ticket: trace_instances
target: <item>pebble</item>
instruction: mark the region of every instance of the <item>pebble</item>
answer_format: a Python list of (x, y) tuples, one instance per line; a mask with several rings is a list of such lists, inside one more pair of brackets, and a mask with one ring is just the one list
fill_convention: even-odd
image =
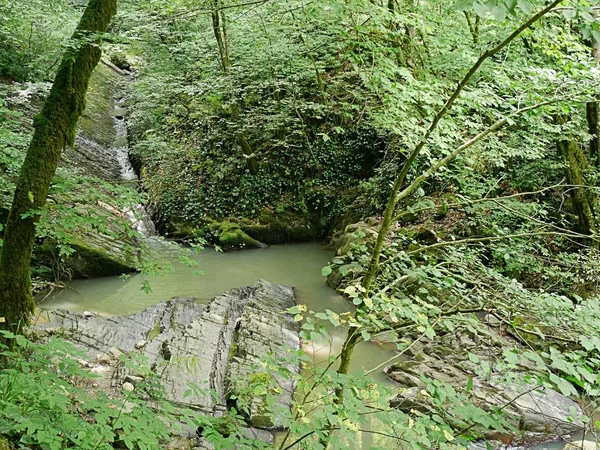
[(136, 385), (139, 383), (144, 381), (144, 378), (139, 376), (129, 375), (128, 374), (125, 378), (125, 381), (135, 386)]
[(125, 382), (122, 386), (123, 391), (126, 392), (132, 392), (135, 388), (133, 384), (128, 382)]
[(123, 352), (117, 348), (116, 347), (112, 347), (109, 349), (109, 353), (116, 358), (117, 358), (123, 354)]
[(105, 353), (101, 353), (103, 354), (99, 354), (96, 356), (96, 360), (100, 363), (105, 364), (110, 364), (111, 360), (111, 356)]
[(148, 341), (143, 340), (136, 342), (135, 347), (136, 349), (140, 349), (146, 346), (147, 342)]

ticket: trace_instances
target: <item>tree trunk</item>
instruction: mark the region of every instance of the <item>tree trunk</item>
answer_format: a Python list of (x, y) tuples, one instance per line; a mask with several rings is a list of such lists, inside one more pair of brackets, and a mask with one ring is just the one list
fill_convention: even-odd
[(224, 73), (228, 73), (230, 68), (229, 49), (226, 27), (224, 19), (219, 8), (219, 1), (215, 0), (213, 4), (213, 10), (211, 14), (214, 34), (216, 39), (219, 53), (219, 58), (221, 69)]
[(584, 175), (584, 171), (590, 166), (582, 149), (573, 139), (568, 140), (562, 140), (557, 143), (558, 150), (568, 164), (566, 171), (567, 184), (575, 186), (569, 189), (573, 208), (578, 217), (578, 231), (583, 234), (588, 235), (595, 234), (596, 230), (594, 207), (595, 200), (593, 195), (585, 188), (576, 186), (586, 186), (586, 181)]
[(588, 102), (586, 105), (586, 115), (588, 126), (588, 131), (592, 138), (589, 144), (589, 153), (590, 159), (596, 166), (600, 165), (598, 131), (599, 133), (598, 120), (598, 102)]
[(74, 46), (65, 53), (50, 92), (39, 115), (34, 119), (34, 133), (21, 169), (7, 223), (0, 263), (0, 326), (14, 332), (20, 332), (29, 321), (34, 306), (29, 269), (35, 237), (35, 225), (39, 218), (36, 212), (45, 205), (49, 188), (64, 148), (74, 144), (77, 122), (85, 107), (85, 97), (90, 77), (101, 56), (99, 33), (104, 33), (116, 11), (116, 0), (90, 0), (73, 35)]
[[(588, 131), (592, 138), (589, 145), (589, 151), (590, 161), (597, 166), (600, 166), (599, 135), (599, 109), (598, 102), (588, 102), (586, 105), (586, 115), (588, 126)], [(600, 62), (600, 44), (595, 41), (592, 45), (592, 55), (596, 62)]]

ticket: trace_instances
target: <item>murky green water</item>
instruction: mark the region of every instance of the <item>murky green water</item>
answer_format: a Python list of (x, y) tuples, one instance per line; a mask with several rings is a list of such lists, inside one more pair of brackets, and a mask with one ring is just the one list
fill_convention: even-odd
[[(338, 313), (350, 310), (351, 305), (326, 285), (320, 271), (332, 256), (331, 252), (324, 250), (319, 244), (296, 244), (285, 246), (274, 246), (264, 249), (220, 253), (208, 248), (194, 257), (200, 265), (192, 268), (183, 266), (173, 259), (176, 271), (149, 279), (153, 292), (146, 294), (140, 291), (141, 279), (137, 274), (126, 280), (116, 277), (109, 277), (84, 280), (75, 280), (69, 283), (70, 289), (57, 292), (40, 303), (40, 307), (53, 309), (60, 308), (78, 312), (89, 311), (108, 316), (127, 314), (140, 311), (148, 306), (176, 296), (184, 297), (193, 296), (206, 303), (214, 296), (234, 288), (249, 285), (259, 278), (272, 282), (294, 286), (299, 301), (315, 311), (331, 310)], [(355, 351), (352, 370), (357, 371), (370, 369), (394, 356), (391, 348), (370, 343), (362, 343)], [(304, 349), (315, 358), (315, 363), (319, 364), (340, 347), (345, 334), (343, 330), (332, 330), (333, 349), (328, 345), (309, 344)], [(377, 382), (392, 384), (380, 370), (371, 375)], [(199, 268), (204, 272), (203, 277), (195, 274)], [(166, 251), (165, 258), (174, 258)]]

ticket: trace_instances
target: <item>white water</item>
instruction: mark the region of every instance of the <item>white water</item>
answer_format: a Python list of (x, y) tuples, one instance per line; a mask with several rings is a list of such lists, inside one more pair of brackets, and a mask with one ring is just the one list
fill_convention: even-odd
[[(120, 167), (120, 171), (121, 179), (125, 182), (137, 182), (139, 179), (132, 166), (129, 159), (129, 150), (128, 143), (127, 128), (124, 117), (126, 110), (124, 106), (124, 98), (115, 99), (114, 120), (115, 134), (116, 134), (114, 146), (112, 148), (114, 156)], [(157, 235), (154, 225), (143, 204), (135, 204), (132, 209), (127, 209), (123, 211), (133, 225), (134, 229), (145, 238), (150, 238)]]

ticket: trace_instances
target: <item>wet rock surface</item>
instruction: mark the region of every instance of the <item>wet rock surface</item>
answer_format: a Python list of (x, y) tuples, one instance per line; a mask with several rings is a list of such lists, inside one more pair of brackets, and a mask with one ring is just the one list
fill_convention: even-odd
[[(255, 284), (230, 291), (215, 297), (207, 305), (197, 304), (194, 298), (176, 298), (152, 306), (136, 314), (106, 318), (59, 310), (46, 313), (36, 328), (44, 333), (62, 335), (84, 350), (95, 363), (90, 369), (101, 376), (95, 387), (116, 396), (132, 390), (144, 376), (116, 362), (122, 354), (130, 358), (135, 354), (143, 355), (155, 373), (159, 374), (168, 399), (175, 404), (199, 410), (217, 417), (224, 413), (230, 390), (230, 380), (239, 380), (254, 373), (254, 364), (268, 354), (281, 358), (290, 350), (299, 350), (298, 324), (284, 310), (296, 304), (293, 288), (258, 280)], [(291, 405), (294, 386), (289, 380), (279, 379), (282, 388), (277, 401), (287, 409)], [(270, 430), (281, 428), (279, 418), (267, 421), (257, 413), (256, 417), (249, 417), (249, 423)], [(255, 432), (263, 439), (270, 439), (270, 434)], [(289, 367), (294, 373), (298, 373), (300, 367)], [(215, 395), (203, 395), (204, 391), (211, 391)], [(193, 394), (189, 395), (190, 386), (194, 386)]]
[[(493, 328), (489, 328), (489, 335), (484, 337), (471, 333), (466, 329), (436, 337), (435, 341), (429, 341), (415, 346), (408, 352), (409, 358), (386, 368), (385, 372), (403, 388), (398, 396), (391, 401), (393, 405), (407, 412), (414, 410), (428, 412), (430, 397), (425, 391), (425, 384), (422, 380), (422, 376), (449, 384), (458, 392), (467, 396), (476, 406), (486, 410), (497, 408), (505, 410), (510, 424), (517, 429), (518, 433), (508, 433), (504, 436), (490, 438), (499, 441), (498, 448), (509, 442), (517, 445), (525, 441), (534, 443), (579, 432), (584, 428), (584, 423), (578, 418), (584, 414), (580, 405), (573, 400), (548, 387), (537, 386), (534, 381), (524, 382), (525, 369), (522, 377), (517, 376), (508, 379), (493, 371), (494, 362), (502, 357), (502, 352), (516, 345), (509, 337), (504, 336)], [(481, 368), (484, 364), (490, 368), (486, 373), (482, 373)]]
[[(117, 157), (119, 147), (115, 117), (121, 113), (115, 102), (115, 95), (124, 77), (105, 64), (99, 64), (93, 74), (86, 97), (86, 110), (79, 122), (74, 148), (63, 150), (61, 160), (61, 166), (68, 168), (75, 173), (104, 182), (120, 183), (122, 179), (122, 168)], [(60, 250), (56, 243), (48, 240), (43, 245), (36, 248), (36, 264), (52, 268), (54, 274), (68, 273), (71, 278), (83, 278), (116, 275), (133, 271), (135, 266), (133, 253), (129, 249), (136, 245), (136, 241), (122, 233), (122, 223), (127, 221), (127, 213), (111, 205), (99, 202), (99, 204), (87, 205), (76, 204), (70, 206), (80, 210), (80, 214), (84, 216), (89, 213), (86, 208), (102, 208), (107, 218), (107, 225), (111, 231), (112, 237), (96, 231), (82, 232), (80, 236), (71, 236), (69, 244), (76, 252), (65, 259), (59, 257)], [(16, 83), (8, 88), (5, 100), (9, 107), (23, 114), (23, 126), (32, 129), (33, 117), (38, 113), (49, 91), (50, 83)]]

